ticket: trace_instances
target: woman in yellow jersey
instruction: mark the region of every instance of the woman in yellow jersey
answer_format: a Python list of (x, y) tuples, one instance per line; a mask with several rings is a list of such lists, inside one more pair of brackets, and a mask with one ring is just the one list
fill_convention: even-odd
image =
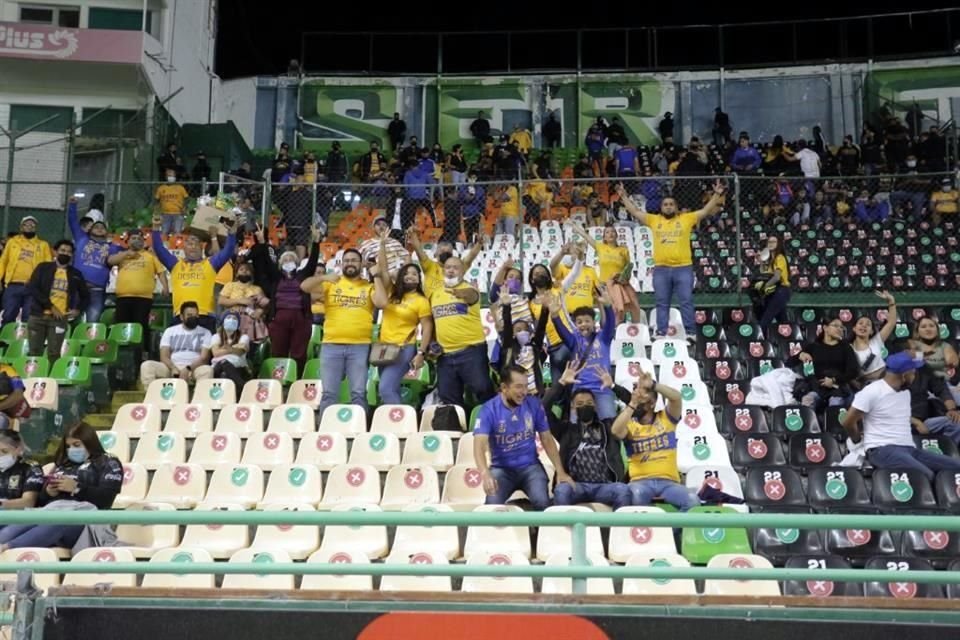
[(424, 366), (425, 348), (417, 349), (417, 328), (421, 329), (421, 345), (429, 345), (433, 337), (433, 319), (429, 302), (423, 293), (420, 270), (415, 264), (404, 265), (398, 272), (395, 281), (391, 281), (388, 270), (384, 267), (388, 264), (385, 241), (388, 236), (385, 232), (381, 237), (380, 250), (378, 256), (378, 272), (374, 282), (373, 304), (383, 311), (380, 333), (380, 342), (400, 346), (400, 354), (393, 363), (379, 367), (379, 394), (383, 404), (402, 404), (402, 397), (400, 392), (402, 379), (411, 369), (418, 370)]
[(594, 250), (598, 255), (599, 278), (601, 282), (605, 283), (612, 302), (616, 318), (618, 324), (625, 322), (628, 311), (632, 322), (640, 322), (640, 310), (636, 292), (630, 284), (632, 265), (628, 248), (618, 245), (618, 233), (613, 223), (604, 226), (602, 242), (595, 241), (581, 226), (574, 224), (574, 229)]
[(790, 277), (788, 263), (784, 253), (782, 243), (778, 237), (772, 236), (767, 239), (766, 248), (761, 251), (759, 255), (761, 262), (760, 272), (761, 278), (754, 285), (754, 291), (758, 298), (755, 308), (760, 326), (765, 332), (770, 323), (775, 319), (780, 323), (788, 322), (786, 311), (791, 294)]

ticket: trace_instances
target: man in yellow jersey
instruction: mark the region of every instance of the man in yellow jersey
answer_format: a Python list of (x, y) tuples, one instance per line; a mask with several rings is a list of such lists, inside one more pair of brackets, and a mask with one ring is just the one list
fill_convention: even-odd
[(30, 314), (31, 306), (27, 285), (36, 267), (43, 263), (50, 262), (53, 258), (49, 244), (36, 236), (37, 220), (34, 216), (27, 216), (21, 219), (20, 233), (8, 240), (0, 257), (0, 279), (5, 287), (2, 298), (2, 324), (5, 325), (15, 321), (19, 313), (22, 322), (26, 322)]
[(627, 196), (622, 184), (617, 185), (616, 190), (621, 202), (630, 214), (643, 225), (650, 227), (653, 237), (653, 248), (654, 266), (653, 281), (656, 309), (656, 337), (666, 337), (668, 333), (669, 314), (672, 297), (676, 294), (688, 343), (695, 344), (696, 329), (693, 298), (694, 276), (691, 247), (691, 233), (702, 220), (716, 214), (721, 207), (725, 186), (719, 179), (714, 186), (713, 195), (702, 209), (692, 212), (679, 212), (676, 199), (672, 197), (663, 197), (660, 214), (647, 213), (644, 207), (638, 206)]
[(88, 291), (82, 273), (71, 265), (74, 254), (74, 243), (63, 238), (54, 245), (55, 260), (38, 265), (31, 276), (28, 287), (32, 305), (28, 323), (29, 356), (42, 356), (45, 343), (50, 363), (60, 357), (61, 347), (69, 329), (69, 322), (77, 317), (90, 301)]
[(127, 250), (111, 256), (107, 259), (107, 265), (118, 268), (116, 283), (116, 308), (114, 320), (117, 323), (138, 323), (143, 327), (144, 344), (149, 344), (149, 315), (152, 307), (155, 289), (155, 283), (159, 280), (164, 297), (170, 295), (165, 266), (145, 246), (145, 239), (140, 228), (131, 228), (127, 236)]
[[(680, 393), (674, 388), (655, 382), (649, 373), (642, 373), (632, 393), (630, 401), (613, 422), (611, 432), (615, 438), (622, 439), (628, 458), (629, 489), (633, 506), (649, 506), (656, 497), (684, 511), (700, 503), (681, 482), (676, 461), (676, 449), (677, 443), (676, 428), (681, 418), (682, 400)], [(664, 410), (656, 411), (658, 394), (665, 399)]]
[[(425, 295), (429, 298), (432, 292), (444, 286), (444, 277), (443, 266), (449, 258), (454, 256), (454, 244), (443, 239), (437, 243), (434, 253), (435, 259), (431, 258), (424, 249), (416, 229), (409, 229), (406, 234), (408, 242), (417, 255), (423, 275), (423, 287)], [(464, 274), (469, 270), (473, 262), (482, 249), (484, 238), (472, 238), (473, 245), (461, 259)]]
[(154, 193), (154, 199), (163, 217), (162, 231), (165, 236), (182, 233), (184, 227), (185, 207), (188, 194), (183, 185), (177, 183), (176, 169), (166, 169), (165, 174), (165, 183), (158, 186)]
[(561, 251), (551, 259), (550, 267), (555, 281), (563, 281), (564, 299), (564, 305), (568, 313), (572, 314), (577, 309), (584, 307), (594, 308), (594, 291), (601, 283), (594, 268), (584, 264), (585, 251), (583, 247), (577, 243), (568, 243), (562, 247)]
[(444, 263), (443, 271), (444, 275), (443, 287), (434, 290), (429, 297), (435, 324), (436, 338), (443, 352), (438, 361), (438, 392), (441, 403), (464, 406), (464, 387), (469, 388), (480, 403), (488, 400), (496, 393), (490, 378), (488, 353), (480, 318), (479, 291), (463, 281), (464, 265), (460, 258), (450, 257)]
[[(224, 224), (229, 223), (230, 232), (223, 248), (213, 256), (204, 259), (201, 239), (194, 234), (188, 235), (183, 247), (185, 258), (179, 259), (170, 253), (164, 245), (161, 233), (161, 220), (159, 214), (153, 217), (153, 230), (151, 236), (151, 244), (158, 259), (170, 272), (174, 309), (180, 309), (183, 303), (189, 301), (196, 302), (199, 308), (199, 324), (212, 333), (217, 331), (215, 291), (216, 274), (233, 255), (236, 247), (236, 236), (232, 229), (234, 222), (228, 219)], [(179, 324), (180, 318), (174, 323)]]
[(341, 261), (342, 277), (334, 282), (323, 281), (321, 276), (313, 276), (303, 281), (300, 288), (307, 293), (316, 293), (318, 289), (326, 314), (321, 352), (321, 366), (322, 396), (319, 408), (321, 416), (327, 407), (338, 402), (341, 383), (346, 377), (350, 392), (350, 402), (367, 410), (366, 387), (374, 318), (373, 284), (361, 277), (363, 264), (360, 252), (352, 248), (344, 251)]
[(520, 195), (518, 189), (515, 185), (509, 184), (502, 187), (498, 198), (501, 203), (500, 210), (500, 215), (496, 227), (497, 233), (501, 233), (512, 237), (516, 237), (520, 214)]

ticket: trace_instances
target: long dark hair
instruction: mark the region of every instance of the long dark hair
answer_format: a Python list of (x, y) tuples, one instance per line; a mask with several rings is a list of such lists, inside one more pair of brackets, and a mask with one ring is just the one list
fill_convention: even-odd
[(418, 281), (415, 290), (419, 295), (424, 295), (422, 284), (422, 274), (420, 269), (415, 263), (407, 263), (400, 268), (395, 279), (390, 293), (389, 302), (397, 304), (401, 303), (406, 292), (404, 287), (403, 278), (409, 269), (414, 269), (418, 276)]
[(778, 236), (769, 236), (777, 239), (777, 245), (775, 250), (771, 252), (770, 257), (770, 261), (771, 267), (774, 263), (774, 262), (778, 256), (783, 256), (789, 265), (789, 260), (784, 249), (784, 245), (782, 237)]
[(528, 273), (528, 280), (531, 290), (531, 294), (535, 295), (537, 291), (537, 288), (534, 283), (534, 274), (536, 270), (541, 269), (544, 271), (549, 281), (548, 288), (549, 289), (553, 287), (553, 283), (552, 274), (547, 266), (540, 264), (535, 264), (530, 269)]
[(79, 422), (68, 428), (62, 437), (55, 454), (55, 465), (60, 466), (69, 461), (67, 454), (67, 446), (66, 442), (68, 438), (77, 439), (82, 442), (89, 454), (91, 460), (99, 457), (105, 455), (105, 451), (94, 428), (84, 422)]
[[(238, 313), (232, 312), (227, 312), (224, 315), (217, 330), (220, 340), (221, 346), (232, 346), (238, 343), (242, 335), (243, 335), (239, 327), (239, 322), (240, 318)], [(229, 337), (224, 327), (223, 322), (228, 316), (236, 317), (238, 321), (238, 328), (233, 333), (233, 338)]]

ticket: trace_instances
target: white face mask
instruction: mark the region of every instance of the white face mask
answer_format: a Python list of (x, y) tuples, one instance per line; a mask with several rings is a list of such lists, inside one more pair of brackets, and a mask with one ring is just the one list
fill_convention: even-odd
[(176, 177), (174, 176), (168, 176), (166, 179), (168, 183), (172, 183), (176, 182)]
[(4, 472), (11, 468), (17, 461), (17, 457), (12, 454), (7, 454), (3, 455), (0, 455), (0, 471)]
[(574, 260), (573, 256), (567, 255), (563, 257), (562, 262), (563, 265), (569, 268), (573, 266), (574, 262)]
[(455, 287), (460, 281), (460, 277), (444, 277), (444, 285), (447, 287)]
[(296, 270), (296, 264), (292, 262), (286, 262), (281, 265), (282, 270), (287, 273), (291, 273)]
[(907, 167), (912, 168), (916, 167), (916, 161), (907, 161), (906, 163)]

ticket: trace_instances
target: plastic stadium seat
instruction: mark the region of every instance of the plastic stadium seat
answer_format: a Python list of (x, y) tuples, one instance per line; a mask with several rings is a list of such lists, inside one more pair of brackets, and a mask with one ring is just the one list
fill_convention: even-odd
[(655, 369), (653, 363), (647, 358), (640, 357), (621, 360), (616, 363), (615, 382), (629, 390), (632, 390), (640, 374), (645, 372), (655, 377)]
[(727, 341), (723, 340), (713, 340), (711, 341), (699, 341), (696, 347), (695, 355), (698, 360), (709, 359), (728, 359), (733, 357), (734, 353)]
[(612, 343), (610, 351), (611, 361), (615, 364), (625, 360), (629, 360), (644, 357), (646, 353), (646, 349), (643, 342), (639, 339), (626, 339), (618, 338)]
[(370, 465), (353, 464), (337, 465), (329, 472), (323, 497), (320, 507), (328, 509), (337, 505), (362, 505), (379, 504), (381, 497), (380, 478), (376, 468)]
[(117, 431), (100, 431), (98, 435), (101, 445), (107, 453), (115, 457), (122, 463), (130, 462), (130, 440), (128, 436), (125, 432)]
[(865, 569), (882, 570), (887, 569), (891, 575), (891, 582), (867, 582), (864, 586), (864, 596), (869, 597), (893, 597), (899, 599), (928, 598), (944, 598), (943, 590), (940, 585), (897, 581), (897, 573), (904, 571), (932, 571), (933, 567), (925, 560), (918, 558), (912, 558), (896, 556), (870, 558), (865, 565)]
[(140, 438), (132, 462), (143, 465), (147, 470), (153, 470), (164, 464), (179, 464), (186, 461), (186, 449), (184, 439), (180, 434), (174, 433), (161, 432), (154, 434), (145, 434)]
[(696, 381), (692, 382), (685, 382), (675, 387), (680, 391), (683, 401), (685, 407), (695, 406), (704, 408), (706, 410), (712, 409), (710, 394), (708, 387), (701, 381)]
[(353, 440), (350, 450), (349, 464), (362, 464), (371, 465), (379, 471), (388, 471), (391, 467), (400, 463), (401, 453), (399, 437), (392, 433), (359, 433)]
[(143, 404), (151, 405), (160, 410), (169, 410), (176, 404), (185, 404), (189, 403), (189, 392), (187, 382), (178, 378), (161, 378), (153, 381), (149, 384)]
[(927, 530), (925, 531), (906, 531), (902, 533), (901, 553), (906, 556), (922, 558), (928, 561), (937, 569), (943, 569), (954, 559), (960, 557), (960, 535), (956, 532), (950, 532), (943, 530)]
[(227, 432), (223, 433), (207, 433), (199, 434), (194, 441), (188, 462), (202, 466), (206, 470), (211, 471), (221, 464), (239, 464), (241, 457), (242, 441), (240, 435), (235, 433)]
[[(408, 525), (396, 527), (396, 532), (390, 554), (408, 555), (428, 548), (432, 553), (439, 554), (448, 560), (453, 560), (460, 556), (460, 546), (458, 528), (454, 526), (423, 526)], [(437, 504), (411, 504), (404, 508), (403, 512), (453, 512), (449, 506)]]
[(162, 502), (170, 504), (179, 509), (192, 509), (202, 500), (206, 491), (206, 474), (201, 466), (185, 462), (184, 464), (161, 464), (154, 473), (145, 501), (152, 503)]
[(724, 438), (715, 432), (706, 432), (702, 433), (684, 430), (679, 432), (677, 439), (677, 467), (682, 472), (687, 472), (694, 467), (708, 465), (730, 467), (731, 463)]
[[(312, 574), (302, 576), (300, 590), (342, 591), (373, 591), (373, 577), (369, 575), (334, 575)], [(323, 548), (312, 554), (307, 560), (308, 563), (333, 564), (369, 564), (369, 559), (364, 553), (338, 550), (332, 551)]]
[[(421, 413), (420, 428), (421, 432), (433, 431), (432, 421), (438, 405), (424, 406)], [(467, 424), (466, 414), (463, 408), (459, 405), (455, 405), (456, 413), (460, 419), (460, 423), (463, 431), (472, 431), (472, 424), (468, 430)], [(453, 438), (459, 437), (460, 433), (455, 431), (446, 431)]]
[[(863, 595), (863, 584), (858, 582), (841, 582), (837, 583), (827, 580), (790, 580), (783, 583), (784, 595), (791, 596), (810, 596), (814, 597), (847, 596), (859, 597)], [(787, 559), (785, 563), (785, 568), (792, 569), (851, 569), (851, 565), (844, 558), (830, 555), (812, 554), (799, 554)]]
[(784, 436), (799, 434), (813, 434), (821, 432), (818, 420), (812, 408), (800, 405), (781, 406), (774, 409), (771, 431)]
[(885, 530), (841, 529), (830, 529), (823, 532), (824, 548), (827, 553), (847, 558), (855, 566), (863, 566), (868, 559), (877, 556), (891, 556), (899, 552), (899, 533)]
[[(380, 591), (435, 592), (452, 592), (452, 580), (450, 576), (385, 575), (381, 578)], [(384, 561), (388, 564), (407, 564), (424, 565), (449, 564), (447, 557), (437, 551), (424, 548), (406, 553), (400, 553), (393, 551)]]
[(298, 464), (315, 465), (322, 471), (328, 471), (337, 465), (346, 463), (348, 455), (347, 440), (342, 433), (320, 433), (302, 438), (299, 444), (295, 461)]
[(752, 510), (775, 511), (808, 511), (807, 501), (799, 474), (789, 467), (783, 466), (776, 468), (750, 468), (747, 473), (744, 489), (745, 498)]
[[(387, 527), (382, 525), (360, 525), (356, 526), (340, 525), (329, 525), (324, 528), (320, 551), (358, 553), (362, 554), (369, 559), (378, 559), (384, 557), (389, 553)], [(338, 512), (347, 511), (382, 512), (378, 505), (366, 504), (342, 504), (331, 509)]]
[(271, 433), (267, 432), (247, 439), (241, 460), (241, 464), (258, 466), (265, 471), (272, 471), (276, 466), (288, 465), (292, 463), (294, 458), (294, 442), (289, 433)]
[(317, 411), (321, 402), (322, 390), (322, 382), (318, 379), (301, 379), (295, 381), (291, 384), (287, 399), (287, 403), (305, 404), (311, 407), (312, 411)]
[[(66, 564), (62, 584), (67, 585), (85, 587), (93, 587), (97, 585), (108, 584), (115, 587), (137, 587), (137, 574), (95, 574), (91, 573), (73, 574), (69, 572), (69, 564)], [(84, 563), (95, 562), (100, 563), (135, 562), (135, 558), (131, 550), (121, 547), (91, 547), (82, 550), (73, 556), (72, 562)]]
[[(704, 595), (711, 595), (781, 596), (778, 582), (773, 580), (708, 580), (704, 581)], [(749, 554), (720, 554), (712, 557), (708, 564), (708, 568), (765, 569), (773, 569), (772, 565), (767, 559), (757, 555)]]
[(705, 380), (723, 383), (730, 381), (741, 381), (750, 379), (745, 365), (740, 360), (732, 358), (717, 358), (719, 359), (708, 358), (703, 361), (703, 371)]
[[(746, 528), (719, 528), (715, 527), (695, 528), (686, 527), (681, 532), (681, 544), (682, 554), (690, 563), (698, 565), (706, 564), (715, 556), (721, 554), (752, 554)], [(736, 511), (729, 507), (702, 506), (691, 508), (690, 513), (735, 513)]]
[[(186, 525), (181, 543), (182, 547), (203, 549), (215, 559), (226, 559), (232, 556), (238, 550), (247, 548), (249, 544), (249, 527), (245, 525), (195, 525)], [(197, 511), (242, 511), (243, 507), (237, 504), (220, 504), (213, 502), (206, 502), (197, 506)]]
[(48, 359), (43, 356), (26, 356), (15, 358), (3, 358), (9, 361), (11, 366), (15, 369), (22, 378), (45, 378), (49, 376), (50, 370), (50, 364)]
[(102, 340), (107, 338), (107, 324), (96, 322), (89, 323), (85, 322), (77, 324), (71, 335), (71, 339), (78, 340), (85, 342), (95, 340)]
[[(318, 526), (300, 525), (284, 525), (258, 525), (254, 539), (249, 547), (254, 550), (279, 551), (285, 552), (295, 560), (304, 560), (318, 549), (320, 545), (320, 530)], [(313, 507), (308, 504), (272, 504), (261, 507), (266, 511), (314, 511)]]
[[(632, 527), (611, 527), (609, 541), (609, 560), (620, 563), (627, 562), (633, 555), (675, 555), (677, 551), (672, 529), (668, 527), (657, 527), (636, 526)], [(616, 513), (664, 513), (659, 507), (638, 507), (621, 507)]]
[[(467, 593), (494, 593), (517, 594), (530, 594), (534, 593), (532, 577), (504, 577), (468, 576), (463, 578), (461, 591)], [(475, 553), (466, 557), (466, 565), (529, 565), (529, 560), (522, 555), (514, 553), (498, 552), (490, 553)]]
[(325, 408), (320, 421), (318, 431), (324, 433), (337, 432), (349, 437), (366, 432), (366, 416), (362, 407), (357, 405), (334, 404)]
[(314, 507), (319, 503), (322, 497), (322, 483), (320, 471), (317, 467), (310, 465), (286, 465), (275, 467), (271, 472), (263, 499), (258, 507), (265, 508), (275, 505), (307, 505)]
[(252, 403), (242, 403), (223, 407), (219, 414), (214, 433), (236, 433), (243, 438), (255, 436), (261, 434), (264, 430), (262, 410), (258, 404)]
[(124, 432), (131, 435), (147, 432), (155, 432), (160, 431), (160, 410), (158, 406), (147, 404), (125, 404), (120, 407), (115, 416), (111, 430)]
[(472, 433), (466, 433), (460, 437), (457, 443), (457, 450), (455, 464), (471, 466), (475, 463), (473, 449), (474, 437)]
[(316, 416), (314, 411), (308, 404), (296, 404), (288, 403), (275, 408), (272, 412), (267, 429), (267, 433), (284, 433), (298, 439), (306, 435), (316, 433)]
[(944, 509), (954, 514), (960, 513), (960, 472), (956, 472), (947, 470), (943, 470), (937, 474), (934, 485), (938, 504)]
[(748, 467), (758, 467), (781, 466), (785, 465), (786, 461), (780, 440), (773, 434), (761, 433), (757, 434), (741, 434), (734, 437), (731, 448), (731, 458), (734, 468), (741, 469)]
[(121, 347), (129, 345), (141, 345), (143, 342), (143, 327), (138, 323), (115, 323), (110, 326), (108, 332), (107, 339), (117, 343)]
[[(291, 574), (225, 574), (221, 587), (223, 590), (239, 589), (293, 590), (295, 586), (295, 576)], [(275, 550), (265, 551), (260, 551), (252, 549), (241, 549), (231, 556), (229, 562), (234, 563), (255, 563), (259, 564), (286, 563), (292, 563), (290, 556), (284, 551)]]
[(960, 457), (960, 453), (956, 444), (948, 437), (943, 435), (939, 436), (931, 434), (927, 435), (914, 435), (914, 439), (915, 445), (919, 448), (933, 453), (946, 455), (952, 457)]
[(371, 432), (392, 433), (403, 439), (410, 434), (417, 433), (417, 418), (415, 408), (402, 405), (384, 405), (378, 406), (374, 413), (371, 425)]
[(81, 350), (80, 355), (88, 359), (92, 365), (105, 364), (113, 364), (117, 362), (118, 354), (118, 343), (104, 339), (98, 339), (83, 343)]
[[(656, 579), (624, 578), (621, 592), (625, 595), (655, 595), (672, 596), (697, 595), (695, 582), (691, 579)], [(690, 568), (690, 563), (683, 556), (672, 554), (655, 555), (641, 554), (635, 554), (626, 560), (626, 566), (675, 567)]]
[(7, 344), (11, 344), (15, 340), (24, 340), (28, 338), (28, 327), (26, 322), (13, 322), (3, 326), (2, 331), (0, 331), (0, 342)]
[(823, 552), (823, 544), (819, 532), (815, 530), (807, 530), (792, 528), (760, 528), (752, 531), (752, 541), (754, 552), (765, 557), (775, 565), (780, 566), (789, 558), (796, 555), (813, 554), (819, 554)]
[(454, 463), (454, 456), (452, 442), (448, 434), (441, 432), (432, 433), (415, 433), (408, 436), (403, 447), (402, 463), (409, 465), (424, 465), (433, 467), (436, 471), (447, 471)]
[(745, 339), (739, 342), (738, 346), (741, 357), (752, 361), (764, 359), (769, 359), (777, 357), (780, 351), (775, 342), (765, 341), (767, 340)]
[[(960, 598), (960, 583), (946, 585), (946, 593), (947, 597), (953, 599)], [(953, 571), (960, 571), (960, 559), (954, 559), (948, 567), (948, 570)]]
[(645, 345), (650, 344), (650, 333), (649, 326), (641, 323), (624, 323), (618, 325), (616, 330), (615, 339), (624, 340), (637, 340)]
[(31, 377), (22, 379), (25, 389), (25, 393), (28, 404), (33, 410), (40, 410), (57, 411), (59, 404), (59, 386), (54, 378), (42, 377)]
[[(682, 319), (678, 308), (671, 308), (669, 312), (668, 327), (668, 336), (678, 340), (683, 340), (686, 336), (684, 329)], [(655, 332), (657, 325), (657, 312), (654, 308), (649, 317), (649, 325), (651, 332)]]
[(857, 469), (846, 467), (812, 469), (808, 474), (807, 492), (810, 505), (818, 511), (833, 512), (841, 512), (853, 510), (872, 510), (873, 506), (870, 501), (865, 482)]
[(123, 478), (120, 492), (116, 497), (114, 501), (113, 507), (117, 509), (123, 509), (137, 502), (144, 500), (148, 490), (148, 474), (145, 468), (140, 465), (136, 465), (126, 462), (123, 466)]
[[(530, 530), (523, 526), (501, 527), (469, 526), (467, 530), (466, 539), (464, 547), (464, 555), (468, 556), (479, 553), (493, 553), (500, 552), (518, 554), (529, 559), (531, 553)], [(492, 512), (503, 513), (524, 511), (517, 505), (479, 505), (472, 510), (476, 512)]]
[[(543, 526), (539, 528), (536, 552), (536, 558), (544, 562), (553, 554), (569, 555), (572, 551), (572, 527)], [(588, 555), (595, 555), (604, 556), (603, 546), (599, 527), (586, 527), (586, 551)], [(591, 513), (592, 509), (585, 506), (575, 505), (577, 506), (551, 506), (546, 509), (544, 513), (569, 512), (578, 512)]]
[(471, 464), (457, 464), (446, 471), (441, 502), (458, 511), (462, 510), (469, 511), (475, 507), (484, 503), (486, 497), (482, 485), (482, 478), (479, 471)]
[(283, 403), (282, 382), (272, 379), (252, 379), (245, 384), (241, 393), (240, 400), (240, 404), (254, 404), (263, 409), (269, 410), (275, 408)]
[[(59, 561), (58, 555), (54, 549), (39, 547), (20, 547), (22, 548), (8, 549), (0, 554), (0, 562), (11, 562), (24, 564), (25, 569), (29, 569), (29, 563), (42, 562), (55, 562)], [(60, 574), (43, 574), (37, 573), (32, 576), (34, 583), (39, 590), (46, 591), (49, 587), (60, 586)], [(0, 581), (13, 583), (17, 579), (16, 574), (0, 574)]]
[(263, 471), (257, 465), (243, 464), (235, 465), (223, 464), (216, 467), (211, 478), (204, 501), (220, 504), (237, 504), (246, 509), (250, 509), (263, 500), (264, 486)]
[[(215, 574), (144, 574), (141, 587), (148, 588), (211, 589), (215, 588)], [(174, 562), (183, 563), (211, 563), (213, 559), (209, 552), (200, 548), (179, 547), (158, 550), (151, 558), (151, 562), (158, 563)]]
[(164, 427), (164, 432), (181, 434), (186, 438), (193, 438), (201, 434), (210, 433), (213, 429), (213, 412), (210, 406), (202, 404), (175, 405), (168, 413)]
[[(161, 550), (177, 546), (180, 538), (179, 525), (154, 525), (117, 525), (116, 530), (117, 540), (122, 542), (124, 546), (130, 550), (137, 559), (150, 558)], [(174, 511), (174, 506), (163, 503), (145, 504), (131, 505), (130, 510), (155, 511)]]
[(290, 358), (267, 358), (260, 366), (258, 377), (260, 379), (271, 379), (279, 382), (284, 386), (288, 386), (299, 377), (296, 362)]
[(665, 384), (674, 388), (679, 389), (685, 384), (693, 384), (703, 381), (697, 362), (692, 359), (667, 361), (660, 365), (657, 378), (658, 382)]
[(674, 339), (659, 339), (654, 341), (651, 347), (650, 358), (654, 365), (661, 366), (678, 361), (688, 360), (689, 356), (686, 342), (680, 338)]
[(743, 493), (739, 477), (732, 467), (726, 466), (697, 466), (689, 469), (686, 474), (685, 483), (687, 488), (698, 492), (705, 483), (713, 488), (733, 496), (743, 498)]
[(824, 431), (839, 440), (843, 441), (848, 437), (841, 424), (846, 414), (846, 408), (834, 406), (826, 408), (825, 415), (825, 420)]
[(930, 483), (923, 474), (915, 470), (886, 470), (874, 469), (872, 476), (872, 501), (881, 511), (890, 513), (899, 511), (920, 512), (933, 512), (939, 509)]
[[(553, 577), (542, 578), (541, 594), (573, 594), (573, 582), (571, 578)], [(588, 578), (586, 582), (586, 595), (606, 595), (611, 596), (615, 595), (613, 580), (609, 578)], [(567, 554), (552, 554), (546, 561), (546, 566), (563, 566), (572, 565), (572, 557)], [(592, 566), (609, 566), (609, 561), (602, 555), (588, 555), (588, 563)]]
[(783, 360), (776, 358), (762, 358), (760, 359), (748, 359), (747, 364), (747, 379), (751, 380), (756, 377), (766, 374), (776, 369), (785, 367)]
[(218, 378), (216, 379), (205, 379), (197, 381), (194, 390), (192, 400), (193, 404), (207, 405), (212, 409), (219, 409), (226, 405), (236, 404), (236, 389), (233, 381), (229, 379)]
[(717, 382), (714, 386), (712, 401), (714, 405), (732, 405), (738, 407), (743, 407), (749, 388), (749, 383), (745, 381), (735, 381), (722, 384)]
[(707, 434), (711, 433), (715, 434), (719, 433), (715, 416), (713, 410), (696, 406), (684, 406), (682, 419), (677, 428), (678, 433), (686, 431), (693, 435)]
[(379, 505), (385, 510), (400, 510), (410, 504), (438, 504), (440, 500), (440, 492), (439, 479), (436, 471), (432, 467), (398, 464), (388, 471), (384, 484), (383, 495)]
[(762, 407), (755, 405), (743, 405), (739, 406), (724, 406), (720, 426), (720, 432), (729, 438), (739, 434), (759, 434), (769, 432), (766, 415)]
[(826, 468), (839, 465), (842, 457), (838, 443), (834, 438), (826, 434), (822, 435), (812, 434), (808, 435), (798, 434), (790, 437), (788, 445), (789, 457), (789, 464), (793, 467), (808, 473), (815, 468)]

